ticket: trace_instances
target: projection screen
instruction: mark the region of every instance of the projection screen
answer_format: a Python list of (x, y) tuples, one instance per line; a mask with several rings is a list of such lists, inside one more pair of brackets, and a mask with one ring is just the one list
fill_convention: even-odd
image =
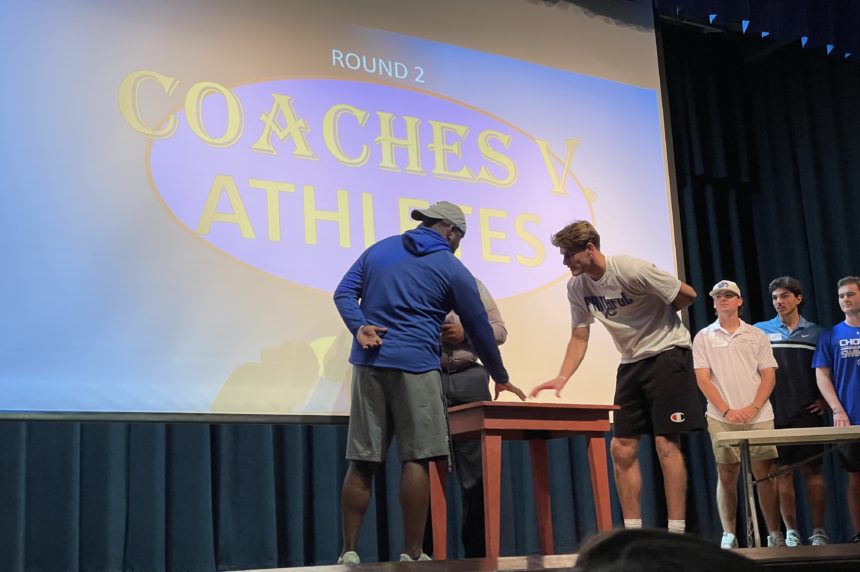
[[(569, 276), (549, 236), (574, 219), (592, 220), (603, 237), (602, 251), (640, 256), (673, 273), (676, 266), (655, 38), (650, 1), (548, 2), (533, 0), (437, 0), (55, 1), (29, 3), (13, 0), (0, 6), (4, 138), (0, 178), (7, 215), (0, 229), (0, 262), (5, 306), (0, 353), (0, 410), (7, 412), (123, 412), (342, 415), (348, 412), (350, 370), (347, 360), (350, 338), (330, 298), (348, 266), (374, 241), (415, 226), (409, 210), (443, 199), (462, 205), (470, 228), (457, 255), (495, 296), (510, 333), (502, 352), (514, 382), (526, 390), (556, 375), (571, 328), (565, 285)], [(602, 327), (596, 324), (586, 360), (562, 396), (569, 403), (610, 403), (618, 354)]]

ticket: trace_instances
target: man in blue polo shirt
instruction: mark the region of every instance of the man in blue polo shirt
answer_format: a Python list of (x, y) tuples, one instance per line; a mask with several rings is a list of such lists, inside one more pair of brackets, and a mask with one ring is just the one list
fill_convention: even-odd
[[(846, 276), (837, 282), (839, 305), (845, 316), (845, 320), (823, 334), (819, 339), (813, 361), (820, 391), (833, 413), (834, 426), (860, 425), (860, 276)], [(843, 466), (848, 472), (847, 503), (850, 517), (856, 533), (852, 542), (860, 542), (860, 443), (855, 442), (839, 449)]]
[[(779, 367), (776, 373), (776, 384), (770, 398), (775, 414), (775, 428), (824, 427), (823, 402), (816, 382), (815, 371), (811, 364), (817, 341), (824, 329), (802, 317), (798, 311), (804, 297), (801, 282), (793, 277), (783, 276), (770, 281), (769, 290), (777, 316), (770, 320), (754, 324), (767, 334)], [(820, 457), (802, 465), (802, 474), (805, 480), (812, 514), (813, 532), (809, 539), (812, 545), (828, 545), (829, 539), (824, 529), (826, 502), (825, 482), (821, 470), (822, 461)], [(793, 547), (802, 544), (797, 524), (795, 491), (793, 470), (779, 475), (777, 485), (781, 514), (786, 527), (786, 544)], [(779, 457), (775, 460), (776, 464), (785, 466), (797, 464), (824, 451), (821, 445), (779, 446)]]

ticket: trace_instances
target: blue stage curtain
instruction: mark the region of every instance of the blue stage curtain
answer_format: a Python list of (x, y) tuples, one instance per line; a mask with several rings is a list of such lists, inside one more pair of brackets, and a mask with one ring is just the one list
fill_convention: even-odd
[[(704, 297), (715, 282), (725, 278), (738, 281), (744, 295), (742, 318), (750, 323), (775, 316), (766, 285), (776, 276), (793, 275), (802, 281), (806, 295), (801, 310), (804, 317), (828, 327), (844, 319), (836, 300), (836, 282), (841, 276), (858, 274), (855, 231), (860, 199), (860, 114), (856, 113), (856, 102), (860, 100), (860, 65), (794, 44), (786, 45), (732, 33), (709, 33), (663, 21), (659, 31), (671, 131), (686, 279)], [(845, 475), (829, 457), (824, 468), (828, 489), (827, 531), (835, 542), (848, 541), (853, 535), (845, 504)], [(690, 327), (694, 334), (716, 318), (707, 300), (690, 307)], [(808, 507), (801, 479), (796, 479), (801, 536), (808, 536)], [(699, 478), (714, 478), (710, 467)], [(693, 472), (705, 468), (692, 464)]]
[[(0, 561), (7, 572), (209, 571), (333, 564), (340, 549), (340, 486), (345, 470), (345, 426), (190, 424), (61, 423), (33, 422), (0, 422)], [(555, 552), (571, 553), (596, 532), (592, 492), (584, 438), (551, 440), (549, 448)], [(528, 449), (522, 441), (503, 445), (502, 490), (502, 555), (539, 554)], [(401, 514), (398, 502), (399, 464), (391, 454), (376, 481), (374, 498), (360, 536), (359, 551), (366, 562), (396, 560), (402, 548)], [(720, 528), (713, 499), (715, 487), (712, 453), (702, 434), (686, 436), (683, 442), (690, 472), (688, 523), (691, 533), (717, 539)], [(660, 469), (651, 441), (644, 438), (640, 450), (643, 475), (643, 518), (646, 526), (666, 526)], [(449, 558), (464, 556), (459, 544), (460, 496), (453, 478), (449, 482)], [(826, 462), (831, 498), (844, 498), (844, 476)], [(828, 523), (831, 532), (848, 531), (846, 508), (831, 506)], [(613, 485), (613, 522), (622, 520)]]

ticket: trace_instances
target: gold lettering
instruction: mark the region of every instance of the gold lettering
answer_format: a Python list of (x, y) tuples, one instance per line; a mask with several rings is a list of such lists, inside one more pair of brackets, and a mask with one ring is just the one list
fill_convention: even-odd
[(354, 158), (347, 155), (340, 145), (339, 128), (339, 122), (341, 117), (348, 114), (356, 118), (360, 126), (364, 126), (368, 117), (368, 113), (355, 107), (344, 104), (333, 106), (327, 111), (323, 119), (323, 135), (326, 146), (330, 152), (337, 160), (346, 165), (356, 167), (364, 165), (368, 160), (370, 156), (370, 151), (367, 145), (362, 145), (361, 150), (358, 156)]
[[(209, 82), (201, 82), (193, 85), (186, 95), (185, 104), (186, 118), (191, 129), (201, 140), (211, 146), (221, 148), (230, 146), (241, 137), (244, 125), (244, 112), (240, 101), (233, 93), (220, 84)], [(203, 119), (203, 104), (206, 97), (213, 94), (220, 94), (225, 99), (227, 120), (224, 134), (220, 137), (212, 137), (205, 127)]]
[(121, 113), (126, 122), (136, 131), (152, 139), (163, 139), (168, 138), (174, 134), (178, 126), (178, 121), (172, 113), (160, 129), (153, 129), (143, 118), (139, 102), (141, 85), (146, 81), (153, 81), (160, 85), (167, 96), (171, 95), (179, 82), (174, 78), (166, 76), (154, 71), (146, 70), (140, 70), (131, 73), (122, 80), (119, 91), (119, 105)]
[(508, 214), (504, 211), (493, 209), (489, 209), (479, 208), (479, 219), (481, 246), (482, 257), (487, 262), (510, 263), (510, 257), (506, 255), (500, 255), (492, 253), (492, 239), (504, 240), (508, 235), (502, 231), (494, 231), (490, 229), (490, 218), (507, 218)]
[[(282, 142), (291, 137), (295, 145), (293, 156), (306, 159), (318, 159), (311, 149), (304, 134), (311, 130), (306, 120), (298, 118), (292, 106), (292, 97), (279, 94), (273, 94), (273, 105), (270, 113), (263, 113), (260, 117), (264, 124), (264, 128), (259, 138), (251, 147), (253, 151), (274, 155), (278, 154), (272, 144), (272, 135), (275, 134)], [(285, 123), (284, 127), (278, 122), (279, 117), (283, 117)]]
[(295, 190), (295, 184), (262, 179), (251, 179), (249, 182), (249, 187), (262, 189), (266, 191), (267, 218), (268, 226), (268, 239), (271, 241), (281, 241), (280, 213), (280, 193), (286, 192), (293, 193)]
[(512, 140), (511, 136), (495, 131), (487, 130), (480, 133), (478, 140), (479, 149), (484, 158), (491, 162), (504, 168), (507, 172), (507, 176), (503, 179), (498, 179), (492, 176), (486, 166), (482, 166), (477, 178), (477, 182), (485, 182), (502, 187), (509, 187), (517, 180), (517, 171), (516, 166), (512, 159), (492, 148), (490, 144), (491, 139), (500, 141), (505, 148), (509, 148)]
[(398, 201), (398, 209), (400, 225), (400, 232), (402, 233), (410, 229), (415, 228), (417, 222), (411, 218), (411, 212), (415, 209), (423, 209), (429, 207), (429, 202), (423, 199), (399, 198)]
[[(255, 239), (255, 234), (233, 177), (228, 175), (216, 175), (207, 198), (196, 232), (201, 235), (208, 235), (214, 222), (232, 223), (238, 225), (243, 239)], [(233, 212), (225, 213), (216, 212), (222, 195), (226, 195)]]
[(570, 166), (574, 152), (580, 142), (579, 138), (567, 139), (567, 151), (561, 174), (557, 173), (553, 165), (553, 159), (551, 150), (547, 141), (537, 139), (535, 140), (540, 149), (549, 175), (553, 184), (551, 191), (560, 194), (567, 194), (564, 188), (565, 180), (570, 173)]
[(316, 223), (320, 220), (337, 222), (339, 231), (339, 243), (342, 248), (350, 248), (350, 225), (348, 203), (348, 194), (346, 190), (337, 190), (337, 211), (317, 210), (315, 203), (315, 187), (308, 185), (303, 185), (304, 199), (305, 239), (306, 244), (317, 244), (318, 240)]
[(540, 224), (540, 219), (536, 214), (524, 213), (517, 216), (515, 220), (515, 229), (518, 236), (525, 242), (534, 249), (534, 256), (530, 258), (517, 254), (516, 259), (519, 264), (528, 267), (536, 267), (541, 265), (545, 260), (545, 248), (541, 241), (526, 229), (525, 224), (529, 222), (537, 224)]
[(364, 192), (366, 193), (362, 193), (362, 216), (363, 228), (364, 246), (366, 248), (376, 242), (375, 235), (374, 217), (373, 198), (373, 194)]
[(394, 115), (386, 112), (377, 112), (380, 122), (380, 135), (373, 141), (380, 146), (381, 156), (379, 167), (384, 170), (398, 172), (402, 171), (397, 164), (395, 157), (395, 148), (406, 148), (408, 155), (408, 162), (405, 172), (412, 174), (423, 174), (421, 163), (418, 128), (420, 124), (420, 119), (409, 116), (403, 116), (406, 127), (407, 134), (405, 138), (395, 138), (393, 134), (393, 125)]
[(465, 165), (457, 171), (450, 171), (448, 165), (448, 156), (452, 155), (458, 158), (462, 159), (461, 141), (456, 141), (452, 143), (447, 143), (447, 133), (453, 133), (461, 139), (465, 139), (468, 134), (469, 130), (466, 126), (430, 120), (429, 122), (432, 127), (434, 141), (427, 146), (434, 153), (435, 165), (432, 174), (440, 178), (474, 182), (475, 178)]

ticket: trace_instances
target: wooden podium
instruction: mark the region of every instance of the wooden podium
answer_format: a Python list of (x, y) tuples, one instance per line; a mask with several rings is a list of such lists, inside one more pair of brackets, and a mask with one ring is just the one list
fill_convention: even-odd
[[(602, 531), (612, 529), (611, 519), (608, 472), (605, 444), (605, 433), (610, 430), (609, 412), (619, 408), (613, 405), (582, 405), (484, 401), (453, 407), (448, 410), (451, 439), (481, 439), (482, 445), (486, 557), (495, 558), (499, 557), (500, 523), (501, 440), (528, 440), (532, 466), (539, 540), (542, 554), (553, 554), (553, 542), (549, 485), (547, 471), (547, 454), (546, 439), (585, 434), (588, 441), (588, 455), (598, 530)], [(445, 493), (448, 465), (447, 461), (435, 461), (430, 466), (431, 509), (434, 559), (445, 560), (447, 553), (447, 510)]]

